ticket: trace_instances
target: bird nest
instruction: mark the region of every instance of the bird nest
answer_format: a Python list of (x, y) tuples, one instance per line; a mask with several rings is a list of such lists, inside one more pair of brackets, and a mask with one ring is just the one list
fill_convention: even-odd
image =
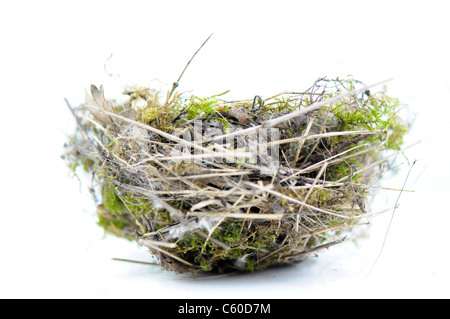
[(92, 86), (85, 103), (72, 109), (78, 127), (66, 144), (65, 159), (74, 173), (80, 174), (80, 168), (92, 177), (95, 200), (97, 204), (98, 222), (108, 233), (135, 240), (158, 258), (161, 267), (178, 272), (217, 271), (251, 271), (263, 269), (271, 265), (297, 262), (314, 252), (342, 242), (351, 229), (366, 222), (369, 190), (386, 169), (389, 156), (400, 149), (407, 126), (397, 115), (400, 105), (398, 100), (390, 97), (383, 91), (373, 93), (362, 83), (351, 78), (341, 79), (321, 78), (304, 92), (286, 92), (267, 98), (256, 96), (248, 100), (228, 101), (224, 99), (227, 92), (205, 98), (171, 92), (161, 100), (157, 91), (144, 87), (131, 87), (124, 90), (128, 100), (122, 103), (106, 100), (102, 87)]

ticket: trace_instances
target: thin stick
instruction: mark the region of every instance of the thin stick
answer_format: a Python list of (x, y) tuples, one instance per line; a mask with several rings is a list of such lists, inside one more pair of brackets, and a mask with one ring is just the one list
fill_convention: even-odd
[(152, 246), (168, 248), (173, 249), (171, 248), (176, 248), (178, 247), (176, 243), (169, 243), (160, 241), (156, 241), (147, 239), (140, 239), (139, 242), (139, 244), (147, 246)]
[[(297, 151), (295, 156), (294, 161), (292, 164), (292, 167), (295, 167), (298, 161), (301, 151), (302, 151), (305, 140), (300, 140), (298, 146)], [(307, 126), (302, 135), (302, 137), (308, 136), (309, 133), (313, 123), (314, 123), (314, 118), (311, 118)]]
[(68, 100), (66, 99), (68, 98), (64, 98), (65, 102), (69, 109), (71, 113), (74, 117), (76, 121), (78, 127), (82, 134), (85, 138), (86, 140), (90, 141), (90, 139), (83, 127), (78, 117), (75, 113)]
[(160, 264), (156, 263), (148, 262), (138, 261), (126, 259), (120, 258), (112, 258), (113, 261), (118, 261), (132, 263), (146, 265), (156, 266), (160, 266)]
[(340, 156), (356, 149), (368, 145), (364, 144), (362, 145), (358, 145), (352, 148), (325, 159), (315, 164), (311, 165), (304, 169), (302, 169), (298, 171), (294, 174), (283, 179), (281, 182), (284, 182), (293, 178), (301, 174), (308, 173), (315, 170), (326, 162), (328, 162), (328, 164), (332, 164), (336, 161), (342, 161), (346, 159), (350, 156), (351, 157), (362, 154), (371, 150), (379, 147), (378, 145), (375, 147), (364, 150), (350, 155), (342, 158), (337, 158)]
[(361, 184), (348, 182), (345, 183), (341, 182), (329, 182), (327, 180), (325, 184), (318, 185), (306, 184), (302, 186), (293, 186), (290, 188), (294, 190), (303, 189), (316, 188), (325, 189), (333, 187), (337, 187), (345, 185), (352, 185), (364, 188), (372, 189), (376, 189), (393, 191), (414, 192), (415, 192), (415, 190), (401, 189), (382, 187), (373, 186)]
[[(131, 192), (139, 193), (142, 195), (147, 196), (153, 200), (156, 203), (160, 205), (165, 209), (168, 211), (171, 216), (175, 216), (181, 219), (185, 218), (184, 217), (184, 213), (181, 211), (173, 207), (157, 196), (153, 193), (143, 188), (135, 186), (124, 184), (114, 180), (114, 184), (123, 189), (126, 191)], [(136, 222), (137, 224), (137, 220), (135, 218)]]
[(201, 154), (172, 156), (156, 158), (150, 158), (143, 160), (136, 164), (141, 164), (145, 162), (154, 161), (166, 161), (181, 162), (183, 161), (188, 162), (192, 162), (199, 159), (205, 159), (207, 158), (212, 159), (216, 158), (223, 159), (228, 158), (226, 159), (243, 158), (251, 158), (253, 153), (247, 152), (238, 152), (230, 151), (228, 152), (217, 152), (210, 154)]
[[(329, 163), (325, 162), (317, 175), (314, 181), (312, 187), (308, 191), (308, 192), (303, 200), (305, 202), (307, 201), (313, 190), (313, 188), (316, 184), (325, 170), (326, 170), (328, 164)], [(297, 221), (295, 230), (298, 232), (299, 220), (300, 215), (304, 207), (305, 206), (300, 206), (300, 208), (297, 214)]]
[(282, 95), (322, 95), (322, 93), (307, 92), (303, 92), (285, 91), (287, 92), (282, 92), (274, 95), (265, 99), (264, 98), (264, 102), (275, 98)]
[(343, 131), (341, 132), (333, 132), (317, 134), (297, 137), (275, 141), (269, 142), (270, 143), (261, 144), (261, 147), (269, 147), (274, 145), (292, 143), (292, 142), (301, 141), (305, 141), (311, 139), (318, 139), (322, 138), (338, 136), (351, 135), (369, 135), (380, 134), (383, 132), (381, 131), (377, 131), (373, 132), (369, 131)]
[(273, 220), (280, 220), (283, 218), (283, 214), (273, 214), (245, 213), (236, 213), (222, 212), (224, 213), (218, 212), (190, 212), (186, 214), (188, 215), (186, 216), (194, 216), (199, 217), (203, 216), (224, 217), (229, 218), (248, 219), (252, 219)]
[[(177, 260), (182, 263), (193, 268), (195, 268), (195, 266), (191, 263), (187, 261), (182, 258), (175, 255), (157, 246), (150, 244), (146, 242), (142, 242), (142, 246), (143, 245), (151, 249), (153, 249), (174, 259)], [(141, 244), (141, 241), (138, 242)]]
[[(404, 148), (395, 153), (389, 155), (384, 158), (365, 167), (353, 173), (354, 174), (358, 174), (378, 164), (387, 160), (391, 157), (395, 155), (396, 156), (401, 152), (402, 152), (418, 144), (420, 142), (415, 142), (415, 143)], [(336, 181), (336, 183), (342, 182), (346, 180), (350, 176), (346, 176)], [(401, 190), (404, 191), (408, 191), (406, 190)]]
[(179, 81), (180, 81), (184, 73), (188, 67), (191, 62), (197, 54), (203, 47), (213, 34), (213, 32), (203, 43), (197, 50), (188, 62), (183, 70), (180, 75), (176, 82), (174, 82), (171, 90), (167, 98), (166, 105), (175, 90), (179, 85)]
[(342, 215), (326, 210), (308, 204), (304, 202), (290, 197), (275, 191), (267, 188), (250, 182), (246, 182), (245, 184), (263, 191), (267, 193), (270, 193), (284, 199), (300, 205), (304, 206), (313, 210), (327, 214), (346, 219), (351, 219), (351, 217), (346, 216)]
[[(202, 249), (202, 253), (206, 248), (206, 244), (207, 246), (208, 241), (215, 243), (226, 250), (230, 250), (231, 248), (227, 245), (218, 240), (214, 239), (216, 238), (211, 237), (214, 232), (217, 228), (226, 218), (227, 217), (222, 217), (211, 229), (207, 236), (206, 235), (206, 239)], [(203, 233), (204, 232), (200, 232), (202, 235)], [(199, 233), (199, 229), (197, 232), (198, 233)]]
[(414, 160), (414, 161), (409, 170), (406, 177), (401, 190), (397, 198), (391, 217), (385, 236), (383, 241), (382, 246), (378, 255), (371, 269), (367, 275), (370, 274), (370, 273), (377, 263), (381, 255), (385, 245), (390, 228), (394, 217), (395, 212), (398, 206), (398, 203), (410, 174), (413, 167), (416, 164), (417, 160)]

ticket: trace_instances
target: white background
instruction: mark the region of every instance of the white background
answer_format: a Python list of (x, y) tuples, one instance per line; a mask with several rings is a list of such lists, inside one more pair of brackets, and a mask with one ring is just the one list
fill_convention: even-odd
[[(449, 298), (450, 262), (448, 244), (449, 206), (448, 135), (450, 84), (449, 9), (443, 1), (191, 1), (0, 1), (0, 298), (361, 298)], [(399, 98), (416, 117), (415, 126), (406, 144), (421, 140), (421, 144), (407, 151), (409, 161), (418, 160), (405, 187), (416, 191), (402, 194), (399, 207), (395, 212), (382, 254), (376, 263), (392, 214), (392, 209), (372, 222), (368, 235), (355, 245), (351, 240), (293, 267), (273, 269), (255, 274), (199, 280), (163, 271), (155, 267), (110, 261), (112, 257), (151, 261), (152, 257), (134, 243), (103, 235), (103, 231), (95, 225), (95, 207), (76, 179), (72, 179), (60, 157), (67, 134), (71, 133), (74, 123), (62, 98), (67, 97), (74, 106), (83, 102), (85, 89), (92, 83), (104, 85), (107, 97), (119, 97), (124, 84), (135, 83), (157, 86), (167, 90), (198, 47), (214, 31), (213, 37), (197, 56), (181, 80), (180, 89), (202, 96), (230, 90), (229, 98), (250, 98), (257, 94), (267, 96), (287, 90), (305, 90), (320, 76), (345, 76), (350, 74), (368, 84), (394, 77), (388, 84), (388, 93)], [(390, 187), (401, 188), (410, 167), (402, 156), (399, 175), (388, 182)], [(375, 208), (392, 208), (398, 195), (394, 192), (374, 200)], [(104, 64), (112, 53), (106, 69), (112, 76), (105, 73)]]

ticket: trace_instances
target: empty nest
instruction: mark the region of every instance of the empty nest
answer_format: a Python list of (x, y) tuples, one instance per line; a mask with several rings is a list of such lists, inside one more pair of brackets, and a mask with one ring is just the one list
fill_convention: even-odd
[(98, 222), (108, 233), (135, 240), (158, 258), (161, 267), (178, 272), (219, 271), (251, 271), (263, 269), (271, 265), (297, 262), (316, 251), (342, 242), (351, 229), (366, 222), (368, 197), (370, 189), (386, 170), (389, 156), (400, 150), (407, 125), (398, 117), (399, 101), (383, 92), (372, 93), (364, 84), (351, 78), (341, 79), (317, 79), (308, 90), (300, 92), (286, 92), (264, 99), (259, 96), (239, 101), (225, 101), (226, 93), (204, 98), (170, 91), (161, 102), (158, 91), (142, 87), (131, 87), (124, 90), (127, 100), (123, 103), (107, 100), (101, 87), (92, 86), (85, 103), (72, 109), (78, 127), (66, 144), (64, 157), (75, 174), (84, 170), (92, 179), (92, 187), (97, 204)]

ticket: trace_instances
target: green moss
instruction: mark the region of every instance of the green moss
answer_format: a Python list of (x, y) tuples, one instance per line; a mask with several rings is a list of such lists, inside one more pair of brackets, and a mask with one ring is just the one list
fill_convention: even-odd
[(229, 128), (230, 128), (230, 124), (229, 123), (225, 118), (220, 117), (219, 116), (216, 120), (223, 125), (224, 131), (227, 132), (228, 132)]
[[(397, 114), (400, 109), (400, 103), (398, 99), (390, 97), (384, 92), (380, 92), (372, 95), (363, 101), (363, 105), (357, 105), (356, 99), (354, 104), (346, 100), (339, 103), (331, 109), (332, 114), (338, 119), (339, 123), (338, 131), (366, 130), (374, 132), (377, 131), (387, 131), (388, 137), (384, 149), (395, 150), (399, 150), (403, 142), (403, 137), (406, 133), (408, 129), (406, 125), (402, 123)], [(376, 135), (365, 140), (365, 142), (376, 143), (381, 141), (383, 135)], [(334, 141), (344, 140), (344, 137), (338, 139)]]
[(391, 124), (389, 128), (390, 132), (386, 144), (386, 148), (389, 149), (397, 151), (401, 149), (401, 147), (403, 144), (403, 140), (404, 136), (408, 131), (409, 129), (407, 125), (403, 124), (399, 118), (397, 117), (393, 117), (391, 121)]
[[(225, 249), (221, 246), (211, 241), (206, 242), (204, 237), (195, 232), (191, 232), (177, 242), (177, 248), (172, 251), (185, 260), (198, 265), (205, 271), (220, 270), (223, 268), (228, 268), (239, 259), (245, 257), (242, 262), (248, 271), (253, 271), (266, 266), (266, 263), (257, 265), (254, 260), (256, 252), (264, 253), (270, 247), (274, 246), (279, 237), (274, 233), (270, 233), (263, 231), (255, 236), (256, 232), (254, 226), (249, 229), (242, 229), (242, 221), (225, 220), (218, 228), (211, 237), (230, 247), (230, 249)], [(206, 233), (206, 230), (202, 230)]]
[[(273, 101), (265, 103), (261, 108), (261, 112), (264, 114), (268, 115), (275, 114), (283, 114), (291, 112), (298, 109), (299, 107), (299, 103), (298, 99), (287, 96), (284, 96), (280, 98), (275, 98)], [(306, 101), (307, 99), (306, 97), (302, 102), (302, 103)]]
[(102, 199), (104, 208), (114, 214), (119, 216), (123, 214), (126, 209), (126, 207), (118, 195), (113, 187), (109, 185), (104, 185), (102, 189)]
[(206, 115), (215, 113), (216, 100), (207, 98), (203, 99), (198, 97), (192, 97), (190, 101), (189, 105), (186, 110), (188, 115), (187, 114), (187, 119), (189, 120), (193, 119), (202, 114)]
[(120, 237), (131, 239), (135, 238), (134, 233), (137, 226), (134, 219), (128, 211), (125, 205), (117, 194), (113, 186), (106, 184), (105, 183), (102, 188), (102, 204), (97, 207), (98, 225), (104, 228), (105, 232)]
[(187, 115), (187, 120), (191, 120), (197, 117), (202, 114), (206, 117), (215, 113), (217, 105), (217, 103), (221, 101), (220, 97), (228, 93), (230, 91), (225, 91), (225, 92), (208, 97), (204, 98), (201, 98), (197, 96), (191, 96), (190, 99), (183, 103), (182, 104), (182, 108), (186, 111)]
[(107, 233), (114, 235), (118, 237), (125, 238), (131, 240), (135, 238), (134, 232), (135, 228), (134, 223), (125, 215), (115, 215), (105, 210), (103, 206), (99, 206), (97, 211), (98, 219), (97, 224), (102, 227), (105, 231)]
[(242, 222), (240, 221), (227, 220), (222, 223), (221, 224), (219, 229), (214, 233), (212, 237), (215, 238), (229, 246), (232, 247), (240, 243), (241, 237), (241, 228)]
[(248, 271), (252, 272), (256, 270), (255, 263), (255, 262), (253, 258), (246, 258), (245, 261), (246, 267)]
[(347, 159), (346, 161), (342, 161), (335, 165), (331, 165), (327, 169), (326, 179), (329, 181), (338, 181), (347, 176), (351, 176), (353, 181), (357, 181), (360, 176), (359, 174), (353, 174), (364, 165), (357, 159)]

